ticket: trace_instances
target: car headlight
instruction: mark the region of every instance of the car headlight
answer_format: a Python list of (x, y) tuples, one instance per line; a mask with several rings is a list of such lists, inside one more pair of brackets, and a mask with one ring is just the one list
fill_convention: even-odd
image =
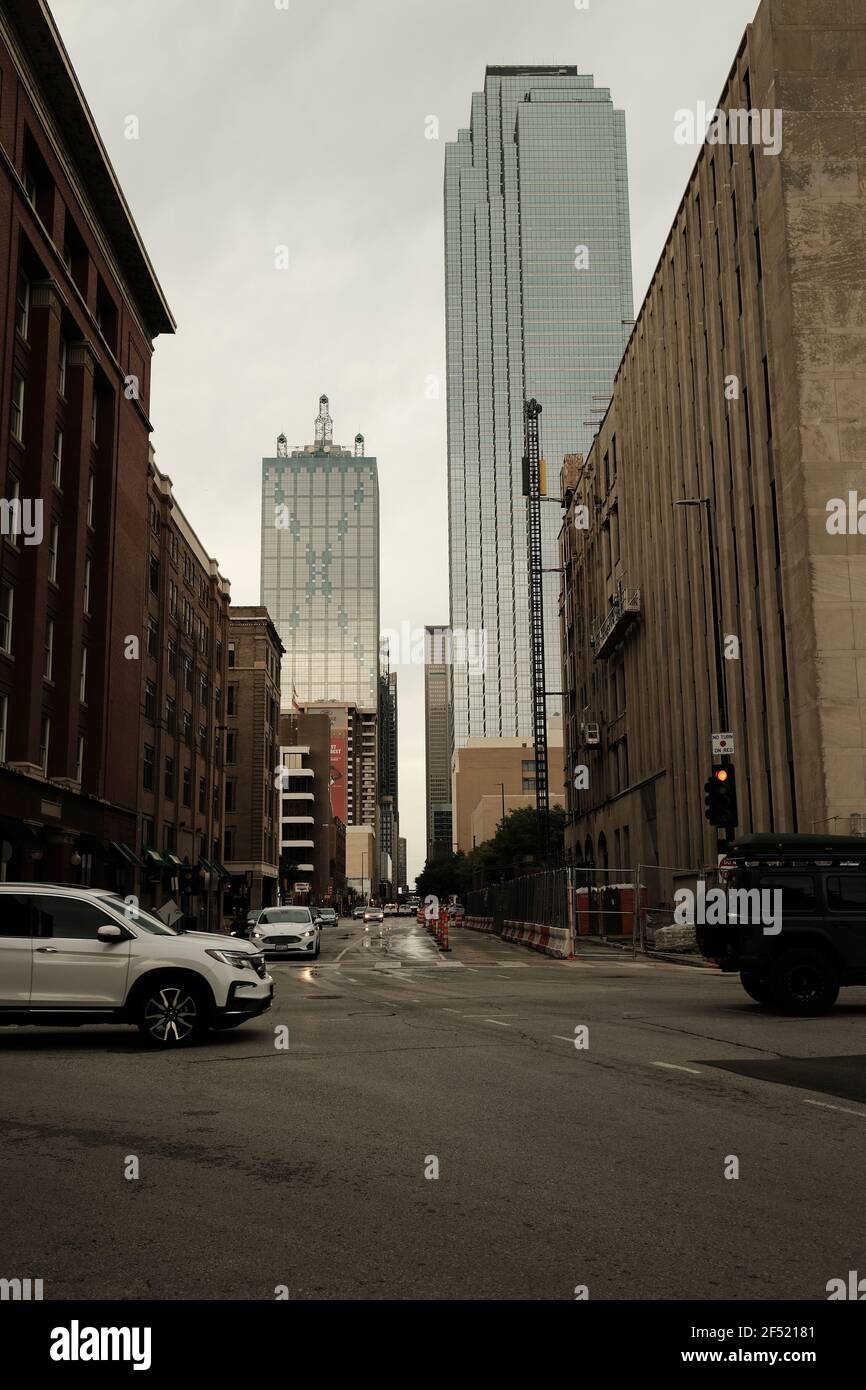
[(315, 935), (316, 930), (315, 928), (306, 929), (302, 934), (303, 937), (309, 937)]
[(248, 953), (244, 953), (236, 951), (217, 949), (207, 949), (205, 953), (220, 962), (233, 968), (254, 970), (253, 962), (254, 957)]

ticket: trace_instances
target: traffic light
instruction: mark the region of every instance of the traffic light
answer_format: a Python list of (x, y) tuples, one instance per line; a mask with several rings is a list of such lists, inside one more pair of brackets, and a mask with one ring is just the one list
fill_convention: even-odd
[(738, 820), (737, 808), (735, 768), (730, 764), (713, 766), (710, 777), (705, 784), (705, 817), (714, 827), (735, 828)]

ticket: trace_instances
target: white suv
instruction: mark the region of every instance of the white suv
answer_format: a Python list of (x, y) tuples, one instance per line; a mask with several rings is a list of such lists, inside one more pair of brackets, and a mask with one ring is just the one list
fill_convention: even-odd
[(176, 931), (151, 913), (107, 891), (62, 885), (0, 883), (0, 1024), (74, 1025), (97, 1022), (137, 1024), (147, 1042), (165, 1048), (194, 1042), (209, 1027), (228, 1029), (264, 1012), (272, 1005), (274, 986), (261, 952), (249, 942), (221, 935)]

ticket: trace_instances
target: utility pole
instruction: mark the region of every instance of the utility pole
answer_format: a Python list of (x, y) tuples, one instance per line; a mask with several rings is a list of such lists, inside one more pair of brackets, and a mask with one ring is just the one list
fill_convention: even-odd
[(549, 806), (543, 612), (542, 544), (541, 535), (541, 465), (539, 417), (543, 408), (534, 398), (524, 403), (525, 425), (524, 491), (527, 496), (527, 546), (529, 569), (530, 633), (536, 802), (539, 842), (546, 862), (549, 850)]

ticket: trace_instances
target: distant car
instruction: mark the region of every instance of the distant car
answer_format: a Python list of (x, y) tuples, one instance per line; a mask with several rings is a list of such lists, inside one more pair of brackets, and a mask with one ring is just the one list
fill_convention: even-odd
[(448, 914), (452, 921), (457, 921), (462, 922), (465, 915), (465, 909), (463, 905), (459, 903), (450, 903), (448, 906)]
[(318, 919), (314, 919), (309, 908), (300, 906), (283, 906), (263, 909), (249, 939), (268, 957), (299, 955), (317, 959), (320, 953), (320, 927)]
[(372, 906), (365, 909), (363, 915), (363, 919), (365, 924), (369, 922), (375, 922), (384, 923), (385, 914), (382, 908)]
[(366, 908), (362, 905), (354, 907), (352, 915), (353, 920), (363, 919), (365, 914)]
[(383, 911), (385, 915), (396, 915), (398, 911), (397, 905), (393, 903), (388, 903), (384, 905)]
[(258, 920), (261, 914), (262, 909), (258, 909), (249, 911), (246, 916), (246, 923), (249, 925), (254, 925)]
[(337, 912), (333, 908), (327, 907), (320, 907), (317, 911), (317, 915), (321, 925), (326, 926), (336, 925), (338, 920)]

